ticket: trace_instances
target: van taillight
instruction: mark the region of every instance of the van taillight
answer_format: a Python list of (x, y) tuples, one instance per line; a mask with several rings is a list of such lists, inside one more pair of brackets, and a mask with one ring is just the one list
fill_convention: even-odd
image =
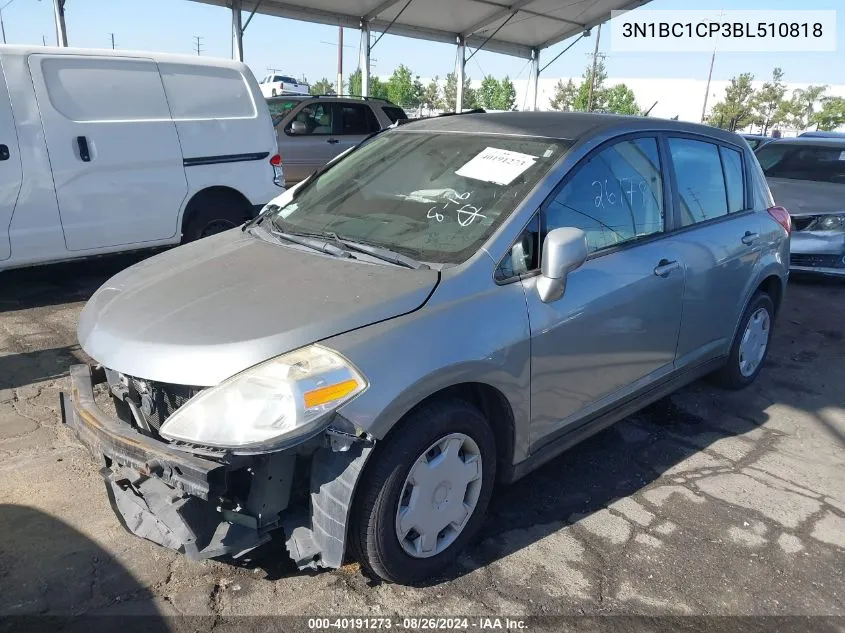
[(790, 234), (792, 229), (791, 218), (790, 213), (783, 207), (779, 206), (775, 206), (768, 209), (768, 213), (783, 227), (788, 234)]
[(270, 163), (273, 170), (273, 181), (276, 186), (283, 187), (284, 185), (284, 175), (282, 167), (282, 160), (280, 154), (277, 153), (270, 158)]

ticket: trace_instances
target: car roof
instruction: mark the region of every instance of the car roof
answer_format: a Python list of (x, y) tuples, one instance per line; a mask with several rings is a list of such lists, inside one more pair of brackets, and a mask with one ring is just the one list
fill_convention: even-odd
[(845, 149), (845, 138), (829, 137), (802, 136), (798, 137), (776, 139), (766, 144), (766, 147), (778, 145), (794, 145), (820, 147), (825, 147), (837, 149)]
[(703, 135), (735, 144), (739, 143), (739, 135), (718, 128), (697, 124), (651, 117), (575, 112), (503, 112), (499, 113), (469, 113), (416, 120), (403, 125), (399, 130), (458, 132), (482, 134), (502, 134), (575, 140), (607, 132), (668, 131)]
[(298, 100), (302, 101), (311, 99), (330, 100), (334, 101), (358, 103), (369, 102), (374, 102), (383, 105), (387, 105), (397, 107), (391, 102), (387, 100), (378, 98), (349, 96), (323, 95), (302, 95), (293, 94), (289, 95), (278, 95), (274, 97), (269, 97), (265, 98), (268, 103), (285, 100)]

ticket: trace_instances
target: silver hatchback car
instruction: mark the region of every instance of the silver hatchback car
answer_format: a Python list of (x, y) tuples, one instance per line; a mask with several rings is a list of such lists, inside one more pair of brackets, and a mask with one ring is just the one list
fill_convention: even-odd
[(158, 255), (117, 274), (93, 295), (79, 318), (80, 345), (98, 364), (73, 366), (71, 398), (62, 397), (63, 417), (100, 461), (112, 503), (131, 532), (196, 558), (246, 554), (281, 529), (290, 555), (300, 567), (338, 567), (349, 556), (389, 582), (414, 583), (438, 573), (465, 547), (481, 523), (495, 484), (520, 478), (575, 444), (690, 381), (711, 373), (727, 388), (744, 388), (760, 373), (787, 282), (790, 226), (787, 211), (774, 206), (763, 175), (747, 144), (735, 135), (703, 126), (644, 118), (558, 113), (457, 114), (414, 122), (379, 133), (269, 204), (258, 218), (241, 227)]

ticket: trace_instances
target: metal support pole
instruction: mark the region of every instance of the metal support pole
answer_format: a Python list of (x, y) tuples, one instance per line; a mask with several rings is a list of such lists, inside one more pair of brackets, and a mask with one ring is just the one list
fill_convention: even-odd
[(466, 41), (462, 35), (458, 37), (456, 64), (455, 74), (456, 78), (456, 97), (455, 112), (460, 112), (463, 110), (464, 90), (465, 75)]
[(0, 9), (0, 32), (2, 32), (2, 40), (3, 44), (7, 44), (6, 39), (5, 29), (2, 16), (2, 9)]
[(57, 45), (61, 47), (67, 47), (67, 37), (64, 13), (65, 4), (65, 0), (54, 0), (54, 12), (56, 31)]
[(338, 26), (338, 40), (337, 63), (337, 75), (336, 94), (340, 95), (344, 94), (343, 89), (343, 26)]
[(232, 18), (231, 26), (232, 32), (232, 59), (242, 62), (244, 58), (243, 53), (243, 39), (242, 16), (241, 11), (242, 5), (241, 0), (232, 0), (231, 4)]
[(370, 25), (368, 21), (362, 21), (360, 27), (361, 33), (360, 56), (359, 64), (361, 71), (361, 96), (365, 97), (369, 96), (370, 66)]
[(540, 53), (539, 49), (532, 49), (532, 56), (530, 68), (530, 76), (532, 95), (532, 110), (537, 112), (538, 108), (537, 104), (540, 69)]

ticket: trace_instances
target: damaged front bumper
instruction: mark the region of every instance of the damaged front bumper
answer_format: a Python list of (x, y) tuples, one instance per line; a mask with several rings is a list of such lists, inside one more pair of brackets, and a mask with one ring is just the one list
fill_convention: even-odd
[[(360, 473), (372, 449), (372, 442), (329, 426), (323, 436), (294, 449), (253, 456), (236, 456), (223, 452), (211, 457), (199, 456), (140, 432), (129, 424), (104, 413), (94, 400), (94, 385), (106, 381), (104, 370), (76, 364), (70, 368), (71, 394), (61, 394), (62, 419), (99, 461), (111, 503), (126, 528), (133, 534), (178, 551), (195, 560), (229, 555), (237, 558), (270, 540), (272, 532), (283, 529), (289, 554), (300, 568), (339, 567), (343, 562), (350, 505)], [(291, 496), (296, 484), (303, 479), (303, 496)]]

